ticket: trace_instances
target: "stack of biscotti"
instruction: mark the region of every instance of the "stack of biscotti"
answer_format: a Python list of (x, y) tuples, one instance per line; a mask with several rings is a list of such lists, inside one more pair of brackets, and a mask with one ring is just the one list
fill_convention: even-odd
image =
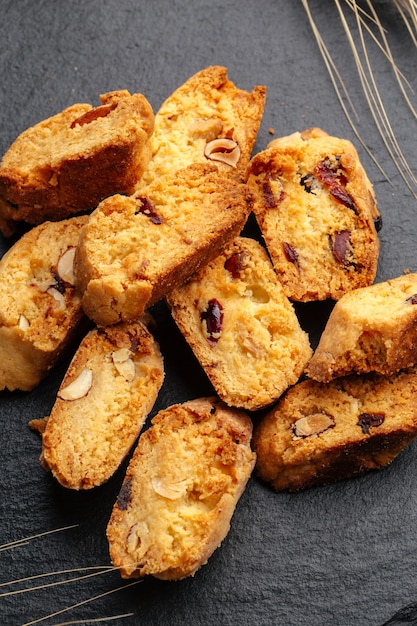
[(417, 274), (409, 274), (397, 278), (354, 290), (344, 295), (334, 306), (315, 352), (305, 371), (311, 379), (300, 383), (291, 389), (271, 412), (259, 423), (254, 440), (254, 446), (258, 456), (258, 473), (277, 489), (295, 490), (360, 474), (368, 470), (386, 467), (417, 435), (417, 410), (414, 398), (417, 390)]
[(253, 411), (274, 403), (287, 388), (295, 383), (303, 373), (312, 353), (308, 336), (300, 327), (294, 308), (284, 293), (265, 250), (256, 240), (238, 236), (219, 256), (205, 266), (184, 284), (170, 292), (167, 299), (174, 319), (211, 381), (220, 398), (229, 405)]
[(149, 140), (153, 131), (154, 115), (150, 104), (142, 94), (130, 94), (126, 89), (101, 95), (101, 106), (93, 108), (90, 104), (75, 104), (26, 130), (13, 142), (0, 163), (0, 230), (6, 236), (12, 235), (20, 222), (39, 224), (47, 220), (59, 220), (94, 209), (102, 199), (115, 193), (132, 193), (137, 182), (149, 162), (151, 154)]
[(228, 78), (226, 67), (210, 66), (190, 78), (163, 103), (155, 117), (155, 128), (152, 137), (152, 157), (132, 196), (128, 197), (113, 196), (101, 203), (93, 213), (78, 246), (76, 264), (77, 285), (82, 294), (84, 311), (98, 324), (105, 325), (138, 318), (145, 309), (183, 283), (193, 272), (216, 256), (242, 229), (252, 208), (252, 196), (244, 183), (247, 168), (262, 117), (265, 101), (265, 88), (258, 86), (251, 93), (237, 88)]
[(371, 284), (375, 280), (379, 251), (377, 229), (380, 219), (372, 186), (360, 162), (357, 152), (350, 141), (331, 136), (316, 127), (303, 132), (273, 140), (266, 149), (253, 157), (248, 172), (248, 183), (255, 196), (254, 211), (276, 271), (288, 297), (301, 302), (331, 299), (337, 300), (345, 293), (353, 289)]
[(226, 536), (234, 510), (252, 472), (256, 456), (251, 449), (252, 422), (244, 412), (228, 407), (214, 398), (202, 398), (169, 407), (153, 418), (151, 427), (142, 434), (129, 466), (107, 528), (107, 533), (112, 561), (124, 577), (142, 577), (148, 575), (167, 580), (177, 580), (194, 574), (204, 564)]
[(43, 422), (36, 421), (30, 425), (42, 432), (42, 462), (63, 486), (73, 489), (88, 489), (103, 484), (114, 474), (134, 444), (148, 415), (153, 407), (164, 378), (163, 360), (158, 344), (145, 325), (144, 320), (129, 324), (122, 324), (102, 329), (93, 329), (85, 336), (75, 354), (60, 386), (51, 414)]
[(75, 289), (75, 282), (73, 270), (73, 259), (81, 230), (86, 222), (87, 217), (75, 217), (59, 222), (47, 222), (32, 229), (15, 242), (2, 257), (0, 266), (0, 389), (30, 391), (45, 377), (61, 355), (74, 339), (84, 318), (80, 297)]

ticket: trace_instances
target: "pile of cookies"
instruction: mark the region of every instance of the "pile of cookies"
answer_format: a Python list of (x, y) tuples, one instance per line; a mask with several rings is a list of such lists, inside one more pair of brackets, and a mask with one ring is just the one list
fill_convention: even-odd
[[(103, 95), (100, 107), (77, 104), (25, 131), (10, 147), (0, 164), (0, 230), (6, 238), (26, 229), (0, 261), (0, 389), (29, 391), (41, 382), (69, 345), (79, 342), (49, 417), (30, 422), (42, 435), (42, 463), (63, 486), (72, 489), (92, 489), (110, 478), (138, 441), (107, 528), (111, 559), (124, 577), (152, 575), (164, 579), (177, 579), (194, 574), (226, 536), (235, 507), (256, 464), (259, 476), (278, 489), (299, 489), (386, 465), (417, 433), (417, 415), (408, 401), (415, 387), (413, 335), (417, 308), (417, 278), (412, 275), (374, 286), (379, 250), (378, 230), (380, 219), (373, 190), (352, 144), (314, 128), (272, 141), (265, 150), (251, 157), (265, 106), (266, 87), (256, 86), (251, 93), (234, 86), (223, 67), (213, 66), (196, 73), (167, 98), (155, 115), (145, 96), (121, 90)], [(216, 397), (194, 399), (162, 410), (144, 433), (140, 434), (164, 380), (163, 355), (153, 335), (150, 308), (162, 298), (214, 387)], [(338, 300), (315, 354), (297, 317), (293, 303), (329, 299)], [(257, 220), (266, 246), (241, 234), (251, 212)], [(376, 309), (380, 298), (392, 300), (391, 326)], [(249, 411), (268, 410), (254, 430)]]

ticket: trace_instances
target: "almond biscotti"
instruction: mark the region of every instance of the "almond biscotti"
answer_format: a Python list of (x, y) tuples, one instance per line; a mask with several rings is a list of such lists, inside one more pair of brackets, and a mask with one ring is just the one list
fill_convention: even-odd
[(297, 382), (312, 354), (308, 336), (300, 327), (294, 308), (284, 293), (265, 250), (257, 241), (238, 236), (222, 253), (181, 286), (173, 290), (166, 298), (174, 319), (211, 381), (219, 397), (229, 405), (252, 410), (259, 409), (274, 402), (291, 385)]
[(257, 471), (260, 478), (271, 484), (274, 489), (294, 491), (360, 475), (368, 471), (382, 469), (392, 462), (397, 456), (417, 435), (417, 408), (415, 400), (417, 389), (417, 371), (415, 367), (386, 377), (375, 374), (340, 378), (327, 384), (309, 380), (304, 381), (291, 388), (272, 411), (265, 416), (255, 430), (253, 444), (257, 457)]
[(22, 236), (4, 255), (0, 261), (0, 389), (29, 391), (35, 387), (48, 373), (78, 331), (84, 317), (81, 305), (81, 300), (74, 288), (73, 260), (80, 233), (87, 217), (75, 217), (59, 222), (47, 222), (34, 228)]
[(228, 533), (232, 515), (254, 467), (255, 456), (250, 446), (252, 423), (244, 412), (229, 408), (215, 398), (203, 398), (175, 405), (161, 411), (152, 421), (152, 426), (142, 434), (127, 471), (125, 479), (112, 513), (107, 529), (111, 560), (124, 578), (150, 575), (162, 579), (180, 579), (193, 575), (206, 562)]
[[(154, 405), (164, 378), (163, 361), (158, 344), (144, 324), (140, 321), (132, 324), (123, 324), (104, 329), (92, 329), (82, 341), (61, 384), (50, 415), (42, 427), (42, 462), (63, 486), (75, 490), (92, 488), (102, 484), (109, 479), (118, 468), (130, 450), (138, 436), (145, 420)], [(31, 425), (40, 428), (37, 423)]]
[(7, 236), (14, 232), (19, 221), (37, 225), (47, 220), (58, 220), (94, 209), (102, 198), (118, 193), (132, 193), (135, 185), (146, 167), (151, 155), (149, 140), (153, 130), (154, 116), (151, 106), (143, 95), (121, 90), (100, 95), (101, 105), (94, 108), (88, 104), (76, 104), (24, 131), (9, 148), (0, 164), (0, 230)]
[(155, 129), (151, 139), (152, 151), (152, 159), (139, 185), (148, 184), (156, 178), (194, 163), (204, 163), (208, 160), (217, 166), (220, 172), (237, 180), (244, 180), (248, 163), (254, 146), (264, 110), (266, 90), (265, 86), (257, 86), (250, 92), (238, 88), (228, 77), (226, 68), (221, 66), (210, 66), (195, 74), (173, 92), (161, 106), (155, 116)]
[(375, 278), (379, 252), (379, 243), (376, 226), (380, 221), (373, 190), (353, 145), (349, 141), (331, 136), (319, 129), (314, 128), (272, 141), (265, 150), (254, 157), (250, 163), (248, 183), (255, 194), (254, 211), (278, 275), (288, 297), (296, 301), (307, 301), (331, 299), (337, 300), (347, 291), (372, 284)]
[(307, 368), (307, 372), (310, 377), (322, 382), (327, 382), (337, 377), (353, 373), (363, 373), (373, 371), (387, 375), (417, 363), (417, 273), (412, 273), (349, 292), (337, 302), (330, 315), (315, 352)]
[(252, 197), (246, 185), (229, 179), (220, 174), (213, 165), (194, 165), (158, 179), (132, 197), (117, 195), (103, 201), (91, 215), (83, 231), (77, 250), (75, 264), (76, 277), (85, 313), (99, 325), (105, 325), (138, 319), (146, 309), (180, 284), (202, 265), (218, 254), (241, 230), (252, 207)]

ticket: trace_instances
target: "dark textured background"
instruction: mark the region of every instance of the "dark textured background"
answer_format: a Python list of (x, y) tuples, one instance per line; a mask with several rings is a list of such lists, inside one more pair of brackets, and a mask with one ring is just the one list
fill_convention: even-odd
[[(416, 272), (417, 206), (389, 158), (369, 114), (334, 3), (329, 0), (311, 1), (312, 10), (359, 109), (358, 126), (371, 150), (393, 180), (390, 186), (356, 139), (340, 107), (299, 0), (89, 0), (38, 0), (0, 0), (0, 154), (4, 153), (16, 136), (29, 126), (75, 102), (98, 104), (99, 93), (121, 88), (144, 93), (156, 110), (165, 98), (188, 77), (209, 64), (227, 65), (230, 78), (241, 88), (251, 89), (256, 83), (268, 85), (267, 106), (255, 150), (263, 149), (271, 138), (267, 130), (273, 126), (276, 137), (314, 125), (355, 142), (375, 188), (384, 223), (377, 281), (397, 276), (407, 268)], [(192, 578), (174, 584), (149, 579), (45, 621), (43, 616), (125, 585), (116, 572), (66, 585), (0, 598), (0, 625), (83, 623), (106, 616), (105, 624), (225, 626), (246, 624), (256, 626), (380, 626), (401, 608), (417, 601), (417, 443), (410, 445), (390, 467), (378, 473), (297, 494), (276, 494), (253, 477), (238, 505), (229, 535), (207, 564)], [(61, 488), (39, 467), (40, 438), (27, 427), (28, 420), (48, 414), (67, 363), (63, 363), (33, 393), (0, 393), (1, 433), (0, 474), (0, 543), (13, 541), (71, 524), (78, 527), (30, 541), (27, 545), (0, 552), (0, 583), (55, 570), (109, 564), (104, 530), (126, 466), (103, 488), (83, 493), (71, 493)], [(158, 337), (165, 356), (167, 378), (153, 413), (167, 405), (211, 392), (210, 386), (168, 316), (162, 304), (154, 310), (159, 324)], [(372, 63), (394, 128), (411, 163), (416, 161), (416, 123), (398, 93), (391, 70), (380, 52), (371, 46)], [(387, 29), (395, 57), (412, 84), (416, 87), (416, 50), (388, 1), (376, 5)], [(331, 305), (326, 304), (297, 307), (301, 322), (315, 342)], [(135, 616), (109, 621), (112, 616), (128, 613)], [(63, 578), (32, 581), (35, 585)], [(0, 594), (16, 587), (0, 587)], [(2, 240), (1, 251), (9, 244)]]

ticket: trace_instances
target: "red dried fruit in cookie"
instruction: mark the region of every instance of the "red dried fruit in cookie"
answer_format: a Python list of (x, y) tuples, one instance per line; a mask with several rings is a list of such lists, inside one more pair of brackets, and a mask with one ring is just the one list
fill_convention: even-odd
[(314, 171), (315, 176), (321, 181), (321, 183), (329, 188), (329, 192), (337, 201), (353, 211), (356, 215), (358, 213), (355, 202), (351, 197), (346, 190), (347, 179), (339, 165), (339, 157), (336, 158), (334, 163), (327, 157), (318, 164)]
[(234, 279), (238, 279), (240, 276), (240, 272), (246, 268), (246, 264), (245, 261), (247, 256), (245, 252), (236, 252), (226, 259), (224, 266), (227, 271), (231, 274)]
[(407, 298), (406, 301), (407, 302), (414, 305), (417, 304), (417, 294), (413, 294), (413, 295)]
[(377, 427), (381, 425), (384, 421), (385, 417), (385, 413), (361, 413), (359, 417), (357, 424), (361, 427), (363, 434), (369, 434), (370, 427)]
[(338, 231), (333, 234), (329, 236), (329, 242), (333, 255), (337, 262), (346, 267), (353, 264), (349, 259), (351, 255), (351, 240), (350, 238), (351, 234), (349, 230), (341, 230), (343, 231)]
[(94, 108), (88, 111), (76, 119), (71, 123), (71, 129), (78, 125), (81, 126), (88, 124), (95, 120), (99, 118), (106, 117), (110, 112), (116, 108), (117, 104), (113, 102), (113, 104), (102, 105)]
[(136, 197), (140, 204), (140, 207), (137, 213), (141, 213), (147, 216), (151, 221), (153, 223), (158, 225), (163, 223), (162, 217), (158, 214), (150, 200), (145, 196)]
[(210, 345), (214, 346), (220, 338), (223, 324), (223, 308), (217, 299), (211, 299), (208, 303), (207, 309), (201, 313), (200, 317), (201, 321), (205, 323), (207, 335), (207, 340)]
[(287, 242), (282, 242), (282, 246), (284, 253), (285, 256), (288, 261), (292, 263), (299, 269), (299, 265), (298, 260), (299, 256), (298, 253), (294, 247)]

